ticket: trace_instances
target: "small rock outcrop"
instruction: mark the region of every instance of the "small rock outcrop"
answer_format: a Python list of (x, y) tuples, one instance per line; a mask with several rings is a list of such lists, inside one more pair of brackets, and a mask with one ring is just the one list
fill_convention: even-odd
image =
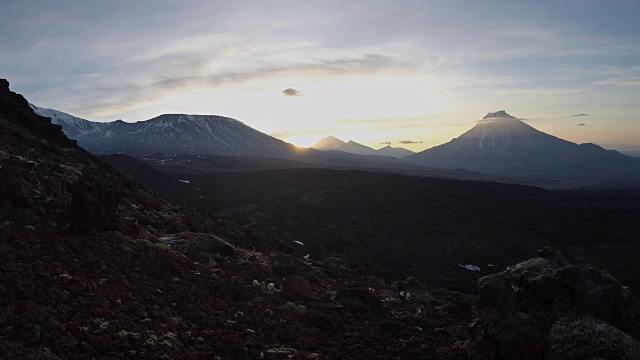
[(590, 358), (640, 359), (640, 304), (620, 283), (607, 272), (592, 266), (571, 265), (557, 249), (545, 248), (539, 252), (542, 257), (534, 258), (510, 267), (505, 271), (484, 277), (479, 280), (479, 291), (477, 304), (479, 317), (474, 324), (469, 355), (469, 359), (581, 359)]

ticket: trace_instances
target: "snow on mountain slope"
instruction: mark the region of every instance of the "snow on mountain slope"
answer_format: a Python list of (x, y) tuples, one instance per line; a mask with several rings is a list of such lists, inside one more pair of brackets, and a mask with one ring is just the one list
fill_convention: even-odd
[(90, 139), (86, 136), (80, 145), (97, 154), (122, 153), (137, 155), (159, 151), (170, 153), (206, 154), (215, 155), (243, 155), (269, 157), (289, 157), (294, 150), (294, 146), (257, 131), (237, 120), (220, 116), (202, 115), (164, 114), (150, 120), (131, 123), (120, 121), (109, 123), (99, 132), (91, 134)]
[(39, 107), (33, 104), (28, 104), (38, 115), (51, 118), (52, 123), (55, 124), (61, 125), (65, 134), (69, 137), (75, 139), (82, 136), (99, 132), (106, 127), (106, 123), (101, 123), (89, 121), (57, 110)]

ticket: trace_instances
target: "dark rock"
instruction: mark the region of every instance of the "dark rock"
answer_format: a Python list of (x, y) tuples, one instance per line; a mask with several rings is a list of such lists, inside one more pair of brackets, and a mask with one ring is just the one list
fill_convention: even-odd
[(173, 240), (170, 243), (173, 248), (182, 252), (195, 261), (206, 264), (211, 262), (212, 259), (215, 263), (223, 263), (226, 258), (235, 258), (235, 249), (230, 243), (215, 235), (200, 233), (190, 234), (190, 238), (186, 239)]
[(270, 258), (270, 262), (271, 268), (274, 274), (281, 277), (285, 277), (294, 275), (298, 275), (303, 272), (302, 269), (306, 264), (296, 260), (290, 256), (284, 255), (277, 255)]
[(317, 328), (326, 333), (334, 333), (337, 325), (335, 320), (328, 315), (318, 311), (309, 311), (305, 313), (304, 317), (307, 323)]
[(1, 325), (3, 331), (7, 331), (15, 341), (22, 342), (30, 346), (41, 346), (52, 347), (59, 336), (63, 334), (65, 329), (60, 320), (59, 314), (54, 310), (48, 307), (38, 307), (22, 315), (17, 316)]
[[(561, 265), (567, 260), (559, 252), (546, 249), (541, 252), (552, 259), (534, 258), (510, 267), (505, 271), (484, 277), (479, 280), (479, 292), (477, 304), (479, 318), (474, 326), (473, 341), (469, 354), (470, 359), (536, 359), (552, 354), (558, 358), (565, 350), (573, 354), (595, 352), (604, 345), (590, 340), (599, 333), (614, 338), (619, 333), (625, 332), (637, 340), (640, 336), (640, 306), (635, 298), (631, 297), (613, 277), (605, 271), (589, 266)], [(618, 337), (626, 345), (618, 347), (621, 351), (613, 358), (622, 358), (631, 345), (623, 339)], [(571, 330), (571, 334), (559, 335), (560, 329)], [(578, 343), (583, 343), (581, 352), (575, 352)], [(578, 320), (561, 322), (560, 321), (569, 317)], [(606, 330), (597, 324), (608, 324)], [(575, 329), (586, 329), (582, 335)]]
[(580, 359), (640, 359), (640, 344), (636, 339), (605, 322), (591, 318), (582, 318), (578, 319), (564, 318), (554, 323), (550, 331), (550, 343), (549, 350), (545, 358), (551, 360)]
[(139, 260), (140, 267), (145, 273), (148, 276), (159, 279), (163, 279), (170, 278), (176, 275), (178, 270), (175, 258), (167, 252), (158, 251), (150, 257), (144, 257)]
[(548, 260), (554, 261), (562, 265), (565, 265), (569, 263), (563, 254), (557, 249), (552, 247), (547, 246), (537, 252), (539, 256)]
[(289, 300), (302, 300), (313, 301), (317, 299), (309, 283), (306, 279), (301, 276), (297, 275), (293, 275), (285, 278), (282, 283), (282, 293), (285, 298)]
[(339, 301), (346, 299), (353, 299), (357, 300), (363, 304), (367, 306), (372, 314), (384, 314), (384, 308), (380, 299), (371, 293), (371, 291), (367, 288), (340, 288), (336, 293), (335, 299)]

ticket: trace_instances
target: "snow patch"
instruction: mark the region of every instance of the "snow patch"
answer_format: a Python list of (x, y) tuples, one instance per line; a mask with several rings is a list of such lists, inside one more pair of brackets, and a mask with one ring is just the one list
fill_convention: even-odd
[(179, 179), (177, 180), (183, 183), (190, 184), (190, 181), (189, 180), (185, 180)]
[(475, 265), (469, 264), (463, 265), (459, 264), (459, 266), (466, 269), (470, 271), (481, 271), (480, 267), (479, 267)]
[(309, 259), (310, 258), (310, 254), (308, 254), (304, 256), (304, 259)]
[(293, 241), (293, 242), (302, 246), (304, 246), (304, 243), (300, 241)]

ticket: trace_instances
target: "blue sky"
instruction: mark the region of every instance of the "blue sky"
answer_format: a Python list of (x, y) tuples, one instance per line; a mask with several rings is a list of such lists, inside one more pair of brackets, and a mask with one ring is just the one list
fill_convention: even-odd
[(503, 109), (541, 130), (578, 143), (593, 142), (609, 148), (640, 151), (640, 1), (379, 1), (21, 1), (4, 1), (0, 6), (0, 68), (14, 89), (39, 106), (53, 108), (95, 121), (145, 120), (163, 113), (219, 114), (236, 118), (255, 128), (296, 144), (309, 145), (329, 134), (378, 148), (382, 142), (423, 141), (405, 146), (416, 151), (442, 143), (466, 131), (487, 112)]

